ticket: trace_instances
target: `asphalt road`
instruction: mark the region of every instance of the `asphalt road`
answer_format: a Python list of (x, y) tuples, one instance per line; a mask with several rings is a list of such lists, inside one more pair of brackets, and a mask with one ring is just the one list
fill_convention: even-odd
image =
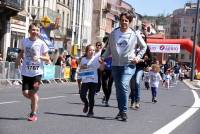
[[(142, 88), (141, 93), (141, 107), (138, 111), (129, 109), (128, 116), (128, 122), (117, 121), (114, 118), (118, 112), (114, 87), (110, 102), (110, 107), (105, 107), (101, 102), (103, 94), (97, 95), (95, 99), (94, 118), (88, 118), (82, 111), (83, 105), (79, 97), (77, 84), (68, 82), (67, 83), (51, 84), (46, 84), (42, 86), (39, 92), (40, 98), (38, 120), (37, 122), (29, 122), (25, 119), (30, 111), (30, 102), (21, 95), (21, 87), (19, 86), (4, 88), (0, 87), (0, 134), (154, 134), (163, 134), (167, 133), (178, 134), (200, 134), (199, 123), (200, 125), (200, 114), (199, 110), (200, 106), (199, 91), (194, 91), (188, 88), (184, 83), (180, 82), (169, 89), (165, 89), (164, 87), (160, 87), (158, 94), (158, 103), (154, 104), (151, 101), (151, 92)], [(196, 92), (199, 92), (195, 98)]]

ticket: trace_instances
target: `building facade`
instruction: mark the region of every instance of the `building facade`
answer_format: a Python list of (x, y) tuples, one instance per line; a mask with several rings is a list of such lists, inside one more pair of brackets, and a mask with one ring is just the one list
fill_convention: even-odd
[(98, 41), (101, 41), (104, 36), (105, 36), (106, 22), (106, 14), (110, 11), (110, 7), (111, 8), (109, 4), (107, 4), (107, 0), (97, 0), (99, 1), (93, 0), (93, 7), (92, 24), (92, 34), (91, 32), (92, 38), (92, 44), (94, 44)]
[(80, 48), (80, 52), (84, 51), (85, 48), (89, 43), (90, 45), (93, 37), (91, 34), (92, 30), (92, 21), (93, 5), (93, 0), (84, 0), (83, 5), (82, 23), (81, 32), (80, 31), (81, 35), (79, 40)]
[[(15, 16), (21, 11), (24, 9), (24, 1), (22, 0), (3, 0), (5, 1), (0, 1), (0, 32), (0, 53), (2, 53), (4, 61), (6, 59), (7, 51), (8, 46), (10, 46), (11, 30), (11, 17)], [(24, 36), (23, 34), (22, 36)]]
[[(167, 22), (168, 22), (165, 28), (166, 28), (166, 38), (179, 39), (189, 39), (194, 40), (194, 32), (195, 26), (196, 12), (197, 4), (195, 3), (186, 3), (184, 7), (185, 8), (178, 9), (173, 12), (173, 14), (167, 17)], [(188, 63), (190, 63), (192, 58), (191, 53), (183, 49), (182, 48), (180, 53), (175, 55), (174, 58), (179, 60), (179, 62)], [(197, 31), (198, 35), (197, 36), (197, 44), (200, 44), (200, 22)]]
[[(48, 32), (48, 36), (54, 40), (54, 45), (57, 49), (62, 50), (62, 52), (66, 51), (70, 54), (80, 56), (84, 50), (86, 45), (95, 43), (98, 41), (102, 41), (103, 37), (107, 35), (114, 29), (119, 26), (119, 16), (122, 11), (130, 11), (135, 12), (133, 7), (129, 4), (121, 0), (71, 0), (18, 0), (16, 4), (16, 0), (13, 0), (13, 4), (8, 3), (13, 6), (18, 6), (13, 9), (8, 6), (6, 8), (6, 4), (1, 2), (0, 5), (2, 7), (0, 10), (2, 10), (0, 14), (2, 16), (0, 19), (0, 35), (1, 43), (0, 52), (3, 53), (5, 60), (8, 47), (13, 48), (18, 48), (23, 38), (28, 37), (28, 25), (34, 21), (48, 24), (55, 21), (57, 17), (60, 17), (60, 28), (56, 30), (52, 30)], [(138, 22), (137, 17), (135, 17), (132, 27), (139, 23)], [(44, 19), (46, 17), (51, 21), (47, 23)], [(8, 1), (12, 2), (12, 0)]]
[[(72, 17), (73, 15), (72, 22), (72, 37), (70, 41), (71, 41), (70, 45), (71, 49), (71, 53), (72, 55), (81, 56), (84, 49), (86, 45), (91, 43), (92, 34), (91, 36), (92, 22), (93, 0), (74, 0), (72, 6), (73, 4), (72, 13)], [(69, 50), (70, 52), (70, 49)]]
[[(112, 32), (115, 28), (119, 27), (119, 15), (120, 15), (122, 11), (130, 11), (136, 14), (134, 8), (129, 4), (121, 0), (102, 0), (96, 1), (94, 0), (93, 16), (92, 23), (92, 42), (93, 44), (97, 42), (98, 41), (102, 41), (103, 37), (106, 36)], [(134, 27), (136, 23), (137, 19), (136, 16), (133, 20), (132, 26), (130, 27)]]

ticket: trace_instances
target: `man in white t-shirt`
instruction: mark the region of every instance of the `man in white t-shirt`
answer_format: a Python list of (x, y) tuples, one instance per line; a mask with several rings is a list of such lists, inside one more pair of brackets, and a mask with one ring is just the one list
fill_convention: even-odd
[(34, 23), (29, 26), (29, 31), (30, 37), (28, 38), (23, 39), (20, 48), (20, 52), (17, 58), (16, 63), (16, 65), (17, 69), (20, 64), (21, 59), (23, 59), (21, 70), (22, 80), (22, 92), (25, 97), (31, 100), (31, 112), (29, 118), (28, 116), (28, 121), (36, 121), (37, 119), (36, 110), (37, 112), (38, 106), (39, 97), (37, 93), (43, 73), (43, 61), (48, 62), (50, 61), (48, 53), (48, 48), (44, 41), (42, 41), (39, 37), (38, 39), (39, 30), (39, 26), (35, 23)]

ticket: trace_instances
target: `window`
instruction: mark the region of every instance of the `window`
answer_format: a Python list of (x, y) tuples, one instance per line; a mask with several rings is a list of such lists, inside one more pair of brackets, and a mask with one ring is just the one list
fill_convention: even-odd
[(189, 58), (190, 59), (192, 59), (192, 55), (190, 53)]
[(191, 36), (191, 40), (194, 40), (194, 38), (195, 37)]
[(12, 31), (11, 32), (11, 38), (10, 47), (13, 48), (18, 48), (22, 39), (25, 37), (25, 34), (23, 33)]
[(68, 6), (70, 6), (70, 0), (68, 0), (67, 5)]
[(67, 19), (66, 17), (67, 22), (66, 26), (67, 24), (67, 28), (69, 28), (69, 14), (67, 14)]
[(178, 59), (178, 54), (175, 55), (176, 59)]
[(185, 25), (183, 28), (183, 32), (187, 32)]
[(62, 27), (64, 27), (64, 22), (65, 18), (64, 20), (65, 16), (65, 12), (63, 10), (62, 17)]
[(30, 0), (28, 2), (28, 11), (30, 14), (30, 8), (31, 4), (30, 6)]
[(32, 6), (34, 6), (34, 0), (32, 0)]
[(181, 59), (184, 59), (185, 55), (183, 54), (181, 54)]
[(65, 4), (65, 0), (63, 0), (63, 4)]
[(38, 7), (40, 7), (40, 0), (38, 0)]
[(193, 17), (192, 19), (192, 23), (195, 23), (195, 19)]

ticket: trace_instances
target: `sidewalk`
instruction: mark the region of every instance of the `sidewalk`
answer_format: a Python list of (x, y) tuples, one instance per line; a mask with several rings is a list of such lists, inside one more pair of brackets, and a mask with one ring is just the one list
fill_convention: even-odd
[(191, 81), (190, 79), (184, 79), (183, 82), (190, 88), (196, 90), (200, 90), (200, 80), (195, 80)]

